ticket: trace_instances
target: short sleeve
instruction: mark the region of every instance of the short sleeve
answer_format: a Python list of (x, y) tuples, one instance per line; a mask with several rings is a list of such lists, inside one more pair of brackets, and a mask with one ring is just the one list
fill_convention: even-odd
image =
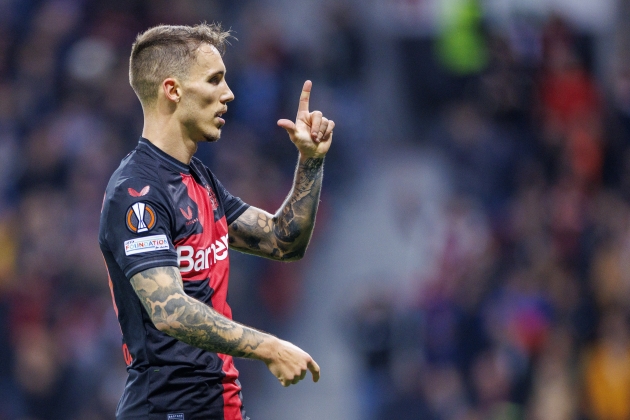
[(106, 194), (103, 212), (102, 240), (110, 251), (127, 278), (129, 279), (139, 272), (148, 269), (163, 266), (178, 266), (177, 255), (172, 240), (172, 229), (174, 218), (168, 196), (158, 183), (135, 178), (128, 178)]

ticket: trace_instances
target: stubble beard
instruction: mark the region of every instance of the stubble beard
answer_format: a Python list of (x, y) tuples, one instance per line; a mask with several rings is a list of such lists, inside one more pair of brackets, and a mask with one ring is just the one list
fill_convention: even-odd
[(220, 138), (221, 134), (221, 130), (219, 128), (218, 133), (219, 134), (214, 135), (208, 134), (204, 135), (204, 140), (209, 143), (217, 142)]

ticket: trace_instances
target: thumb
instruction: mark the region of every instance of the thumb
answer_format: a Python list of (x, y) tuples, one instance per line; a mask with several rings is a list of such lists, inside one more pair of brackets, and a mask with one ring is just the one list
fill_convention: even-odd
[(295, 130), (296, 127), (294, 122), (290, 120), (284, 119), (280, 119), (277, 123), (278, 126), (284, 128), (291, 136)]

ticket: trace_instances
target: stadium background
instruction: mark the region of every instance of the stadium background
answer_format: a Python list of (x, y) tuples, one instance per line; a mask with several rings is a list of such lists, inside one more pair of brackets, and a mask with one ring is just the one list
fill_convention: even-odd
[(630, 3), (626, 0), (585, 1), (495, 0), (268, 0), (264, 1), (180, 0), (0, 0), (0, 420), (111, 419), (126, 377), (117, 326), (97, 241), (99, 211), (106, 182), (119, 160), (134, 146), (141, 131), (141, 109), (127, 81), (128, 54), (135, 35), (152, 25), (222, 21), (238, 38), (225, 56), (228, 80), (235, 95), (220, 144), (201, 146), (199, 154), (232, 192), (252, 204), (274, 211), (288, 192), (297, 153), (275, 121), (294, 114), (302, 81), (313, 79), (312, 105), (337, 122), (334, 143), (326, 163), (325, 183), (315, 236), (304, 260), (284, 266), (232, 252), (231, 303), (236, 319), (284, 337), (309, 351), (322, 367), (322, 381), (283, 389), (261, 363), (239, 360), (246, 406), (255, 420), (275, 419), (618, 420), (630, 419), (630, 48)]

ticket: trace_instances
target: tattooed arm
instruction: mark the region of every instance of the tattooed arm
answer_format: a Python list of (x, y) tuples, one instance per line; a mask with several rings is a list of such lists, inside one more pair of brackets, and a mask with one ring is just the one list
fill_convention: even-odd
[(284, 120), (278, 121), (278, 125), (286, 129), (291, 140), (299, 150), (300, 156), (291, 192), (279, 210), (273, 215), (254, 207), (250, 207), (235, 221), (229, 227), (230, 246), (237, 250), (274, 259), (287, 261), (299, 259), (303, 256), (310, 240), (314, 225), (322, 185), (324, 157), (329, 149), (335, 124), (332, 120), (325, 118), (320, 111), (309, 112), (308, 108), (312, 83), (306, 80), (301, 94), (296, 121)]
[(300, 161), (297, 167), (292, 191), (274, 216), (263, 210), (251, 206), (236, 220), (229, 227), (230, 239), (230, 246), (240, 251), (279, 260), (291, 261), (301, 258), (304, 254), (312, 233), (319, 200), (323, 175), (323, 158), (308, 158)]
[(159, 267), (143, 271), (131, 277), (131, 283), (147, 313), (158, 330), (188, 344), (208, 351), (240, 357), (256, 359), (265, 362), (270, 371), (286, 386), (296, 383), (305, 377), (307, 370), (311, 370), (315, 383), (319, 378), (319, 368), (316, 363), (307, 353), (290, 343), (238, 323), (223, 316), (207, 305), (185, 294), (180, 273), (176, 267)]

